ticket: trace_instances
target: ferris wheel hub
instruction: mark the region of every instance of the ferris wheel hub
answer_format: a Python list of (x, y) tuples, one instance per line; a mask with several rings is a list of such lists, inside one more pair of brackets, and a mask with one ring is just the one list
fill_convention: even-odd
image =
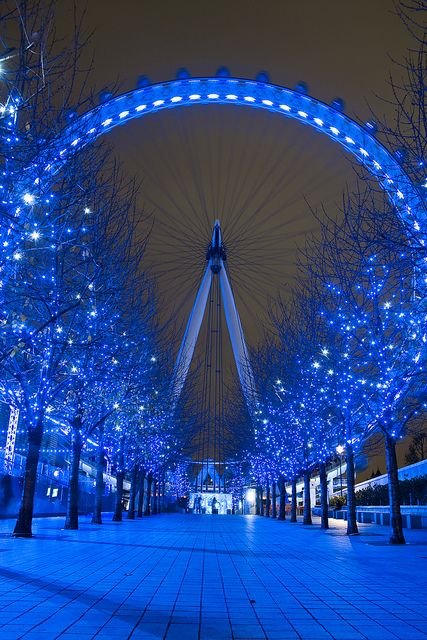
[(218, 274), (220, 272), (222, 265), (222, 261), (226, 261), (226, 254), (224, 246), (222, 240), (220, 221), (216, 219), (214, 225), (211, 244), (209, 245), (206, 256), (206, 260), (208, 261), (211, 269), (214, 274)]

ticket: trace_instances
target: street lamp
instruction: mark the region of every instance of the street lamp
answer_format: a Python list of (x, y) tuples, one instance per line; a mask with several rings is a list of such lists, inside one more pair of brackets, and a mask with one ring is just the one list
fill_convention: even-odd
[(342, 475), (342, 456), (344, 452), (344, 448), (341, 444), (336, 447), (336, 451), (340, 457), (340, 492), (341, 498), (343, 494)]

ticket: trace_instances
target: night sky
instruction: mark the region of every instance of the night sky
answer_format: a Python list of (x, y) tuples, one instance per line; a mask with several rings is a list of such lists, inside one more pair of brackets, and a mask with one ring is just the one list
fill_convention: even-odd
[[(317, 229), (310, 209), (325, 206), (329, 214), (337, 215), (343, 190), (354, 183), (355, 174), (349, 158), (334, 144), (309, 128), (279, 116), (251, 109), (211, 105), (168, 111), (149, 116), (116, 129), (108, 136), (114, 153), (122, 160), (127, 174), (137, 176), (142, 182), (140, 204), (149, 220), (141, 225), (142, 231), (154, 222), (146, 261), (157, 280), (163, 318), (174, 316), (179, 325), (185, 322), (205, 265), (205, 253), (214, 220), (220, 218), (227, 247), (229, 269), (248, 344), (253, 347), (269, 328), (268, 301), (279, 293), (285, 297), (294, 279), (297, 247), (303, 247), (307, 234)], [(375, 94), (387, 96), (387, 76), (392, 67), (389, 57), (402, 58), (410, 39), (393, 11), (392, 0), (275, 1), (157, 1), (77, 0), (78, 7), (87, 6), (86, 28), (95, 30), (92, 42), (95, 58), (92, 83), (95, 91), (117, 82), (120, 93), (134, 88), (139, 75), (147, 75), (154, 82), (173, 79), (178, 68), (187, 67), (193, 76), (213, 75), (218, 67), (226, 65), (234, 76), (253, 78), (261, 70), (267, 70), (272, 82), (292, 87), (301, 80), (308, 84), (310, 95), (329, 103), (337, 95), (345, 100), (347, 114), (363, 122), (370, 117), (369, 102), (379, 114), (388, 108)], [(61, 20), (68, 19), (63, 10)]]

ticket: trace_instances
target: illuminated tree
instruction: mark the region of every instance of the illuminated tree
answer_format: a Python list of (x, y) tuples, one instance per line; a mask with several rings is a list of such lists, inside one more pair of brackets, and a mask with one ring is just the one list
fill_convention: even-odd
[[(140, 251), (134, 241), (135, 220), (131, 219), (132, 202), (116, 206), (122, 183), (109, 174), (104, 151), (96, 145), (69, 159), (65, 167), (54, 175), (48, 193), (42, 178), (50, 168), (52, 175), (56, 168), (46, 164), (52, 142), (75, 112), (69, 107), (92, 106), (91, 96), (84, 92), (88, 74), (79, 70), (80, 56), (85, 44), (82, 40), (80, 16), (76, 20), (71, 46), (56, 43), (54, 24), (56, 2), (33, 1), (7, 4), (4, 41), (8, 44), (1, 79), (1, 120), (9, 134), (0, 136), (5, 162), (2, 208), (2, 297), (0, 375), (3, 397), (20, 409), (27, 426), (29, 447), (26, 463), (23, 499), (14, 535), (30, 536), (37, 466), (46, 415), (58, 410), (73, 427), (73, 451), (79, 454), (81, 430), (77, 427), (91, 411), (90, 430), (101, 429), (110, 410), (114, 393), (106, 394), (102, 381), (106, 360), (124, 346), (119, 344), (116, 324), (126, 313), (123, 293), (128, 264), (124, 261), (119, 265), (118, 247), (123, 246), (136, 265)], [(98, 403), (88, 395), (89, 383), (98, 394)], [(117, 260), (105, 249), (115, 247)], [(79, 469), (77, 454), (72, 467)]]
[[(79, 225), (84, 229), (79, 247), (71, 246), (71, 255), (80, 255), (80, 262), (70, 269), (71, 285), (77, 293), (73, 297), (79, 301), (79, 307), (74, 311), (73, 322), (63, 334), (66, 345), (63, 361), (67, 374), (56, 397), (49, 406), (49, 410), (71, 429), (72, 447), (66, 528), (78, 528), (78, 487), (80, 456), (87, 439), (97, 431), (103, 431), (105, 421), (118, 408), (131, 387), (131, 373), (136, 365), (135, 356), (141, 335), (149, 336), (149, 328), (144, 319), (144, 292), (138, 271), (142, 255), (142, 247), (137, 248), (135, 241), (134, 192), (133, 185), (124, 184), (114, 171), (97, 190), (98, 200), (90, 207), (85, 205), (82, 216), (74, 215), (71, 223)], [(137, 327), (133, 327), (136, 337), (130, 335), (132, 313), (139, 314)], [(132, 281), (133, 295), (129, 290)], [(146, 355), (147, 362), (152, 354)]]
[[(24, 251), (15, 254), (15, 259), (19, 263), (19, 277), (9, 279), (3, 290), (3, 300), (1, 338), (4, 353), (9, 355), (4, 359), (0, 373), (5, 398), (19, 408), (27, 426), (29, 447), (27, 458), (22, 506), (15, 531), (16, 535), (31, 535), (31, 520), (37, 464), (46, 414), (51, 410), (56, 398), (66, 386), (74, 367), (71, 356), (74, 341), (80, 330), (91, 321), (95, 307), (93, 287), (97, 269), (90, 257), (86, 239), (89, 224), (87, 220), (88, 202), (93, 187), (89, 167), (94, 165), (94, 157), (89, 154), (79, 158), (61, 182), (62, 189), (50, 203), (31, 205), (33, 221)], [(38, 225), (37, 220), (49, 217), (49, 225)]]
[[(425, 200), (422, 193), (427, 186), (427, 179), (425, 162), (427, 146), (427, 112), (425, 82), (425, 72), (427, 52), (427, 33), (425, 27), (427, 9), (423, 0), (400, 0), (395, 2), (395, 12), (411, 36), (411, 45), (403, 59), (393, 60), (394, 67), (389, 75), (388, 81), (391, 96), (383, 100), (388, 107), (387, 111), (392, 114), (389, 118), (379, 117), (373, 113), (379, 133), (389, 149), (394, 152), (409, 179), (419, 190), (421, 198)], [(416, 235), (417, 224), (415, 220), (413, 225), (405, 224), (405, 230), (414, 245), (424, 253), (425, 246)]]
[[(276, 400), (270, 403), (269, 416), (281, 416), (278, 421), (275, 417), (275, 449), (281, 453), (280, 485), (285, 477), (289, 478), (293, 485), (292, 521), (296, 518), (295, 487), (296, 479), (301, 473), (304, 477), (304, 523), (311, 524), (310, 483), (310, 476), (313, 469), (319, 467), (322, 478), (321, 488), (322, 494), (322, 527), (327, 528), (328, 524), (327, 511), (327, 486), (325, 480), (325, 465), (331, 454), (332, 442), (335, 436), (332, 429), (326, 400), (328, 393), (329, 372), (324, 377), (320, 371), (319, 356), (322, 352), (325, 335), (325, 328), (319, 310), (319, 298), (305, 280), (288, 304), (280, 302), (275, 306), (274, 319), (278, 340), (275, 368), (270, 377), (276, 379), (274, 383), (274, 393)], [(284, 517), (282, 504), (280, 518)], [(282, 441), (278, 446), (277, 442), (279, 437)]]
[(175, 495), (178, 502), (182, 499), (189, 496), (191, 489), (191, 484), (189, 476), (189, 467), (188, 463), (182, 462), (177, 462), (175, 468), (171, 472), (173, 480), (173, 491)]
[[(106, 439), (106, 445), (111, 454), (116, 475), (117, 483), (116, 501), (115, 510), (113, 517), (113, 521), (121, 521), (123, 508), (122, 502), (123, 494), (123, 484), (126, 472), (130, 472), (130, 480), (131, 484), (128, 515), (131, 514), (134, 518), (136, 496), (138, 484), (139, 461), (141, 444), (145, 437), (144, 428), (141, 413), (135, 406), (134, 415), (130, 415), (131, 404), (127, 403), (127, 406), (118, 413), (114, 420), (110, 420), (111, 428)], [(141, 401), (141, 397), (138, 393), (138, 400)]]
[[(1, 185), (2, 197), (0, 203), (0, 230), (2, 237), (0, 249), (0, 262), (4, 282), (16, 276), (20, 258), (13, 257), (24, 254), (27, 249), (34, 254), (34, 243), (30, 242), (32, 234), (46, 234), (50, 229), (50, 204), (64, 187), (62, 174), (57, 177), (56, 183), (48, 193), (43, 192), (40, 175), (44, 168), (40, 158), (44, 156), (54, 138), (75, 115), (79, 107), (93, 105), (92, 95), (84, 90), (91, 70), (84, 70), (80, 65), (80, 57), (88, 41), (82, 34), (82, 15), (76, 13), (70, 25), (73, 35), (69, 42), (62, 40), (60, 47), (56, 41), (55, 14), (59, 4), (53, 0), (21, 0), (17, 2), (6, 0), (2, 4), (2, 14), (0, 18), (1, 43), (0, 48), (0, 152), (2, 175)], [(6, 350), (1, 353), (2, 360), (10, 351)]]
[[(74, 360), (74, 366), (77, 370), (71, 378), (67, 386), (62, 414), (69, 422), (73, 430), (73, 442), (72, 473), (70, 478), (69, 503), (66, 528), (76, 528), (77, 523), (78, 485), (79, 461), (83, 445), (89, 437), (97, 437), (101, 448), (111, 444), (112, 455), (118, 475), (118, 484), (122, 491), (125, 472), (134, 457), (137, 444), (137, 431), (142, 412), (140, 408), (144, 403), (148, 387), (152, 385), (153, 353), (149, 325), (143, 322), (143, 309), (135, 305), (134, 311), (141, 311), (140, 322), (133, 327), (117, 318), (117, 309), (108, 308), (111, 313), (104, 335), (97, 324), (99, 341), (91, 339), (90, 346), (92, 356), (88, 357), (90, 351), (86, 348), (80, 360)], [(104, 455), (100, 450), (99, 455), (98, 466), (104, 468)], [(100, 520), (101, 504), (96, 504), (96, 518)], [(98, 495), (102, 497), (101, 486)], [(145, 332), (145, 340), (141, 339)]]
[[(337, 373), (336, 404), (345, 415), (350, 407), (352, 428), (345, 430), (347, 448), (358, 446), (366, 435), (376, 430), (381, 430), (385, 440), (392, 530), (391, 543), (404, 543), (399, 502), (397, 466), (395, 448), (397, 440), (402, 436), (409, 421), (422, 407), (420, 391), (425, 384), (426, 362), (425, 335), (425, 296), (418, 284), (416, 261), (413, 249), (404, 240), (402, 229), (389, 209), (382, 210), (368, 193), (346, 204), (343, 224), (328, 222), (322, 228), (322, 242), (310, 256), (310, 267), (324, 284), (326, 289), (324, 316), (333, 338), (327, 357), (328, 363)], [(389, 242), (371, 230), (380, 224)], [(347, 468), (347, 479), (351, 482), (352, 470)]]
[(241, 504), (243, 509), (245, 497), (245, 491), (249, 483), (250, 464), (247, 460), (239, 458), (229, 461), (228, 466), (230, 477), (227, 483), (227, 492), (232, 494), (232, 510), (233, 514), (238, 512), (239, 508), (239, 504)]

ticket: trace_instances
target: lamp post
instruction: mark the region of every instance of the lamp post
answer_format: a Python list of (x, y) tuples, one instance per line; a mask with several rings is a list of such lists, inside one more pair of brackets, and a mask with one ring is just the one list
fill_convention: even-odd
[(338, 454), (340, 458), (340, 492), (341, 498), (343, 494), (342, 477), (342, 455), (344, 451), (344, 448), (341, 444), (336, 447), (336, 451)]

